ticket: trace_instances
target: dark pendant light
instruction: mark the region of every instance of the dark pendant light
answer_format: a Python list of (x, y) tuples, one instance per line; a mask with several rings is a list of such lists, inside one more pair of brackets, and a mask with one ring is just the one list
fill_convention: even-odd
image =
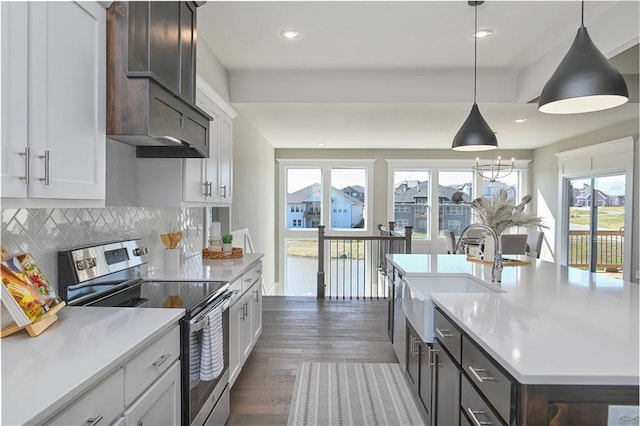
[(482, 116), (476, 102), (477, 90), (477, 7), (485, 2), (483, 1), (468, 1), (469, 5), (474, 7), (475, 11), (474, 51), (474, 102), (470, 113), (460, 129), (455, 136), (452, 145), (452, 149), (458, 151), (480, 151), (497, 149), (498, 146), (495, 134)]
[(584, 23), (584, 1), (582, 1), (582, 15), (581, 24), (576, 37), (570, 49), (550, 79), (546, 84), (539, 99), (538, 108), (542, 113), (557, 114), (570, 114), (597, 111), (612, 108), (628, 102), (628, 89), (623, 77), (617, 69), (611, 65), (604, 55), (599, 51), (590, 38)]

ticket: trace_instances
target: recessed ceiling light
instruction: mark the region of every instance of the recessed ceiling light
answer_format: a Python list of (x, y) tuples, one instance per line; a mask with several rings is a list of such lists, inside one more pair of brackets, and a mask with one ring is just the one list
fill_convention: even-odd
[(493, 35), (493, 30), (489, 29), (480, 29), (475, 33), (470, 34), (471, 37), (482, 38), (491, 37), (489, 36)]
[(518, 123), (523, 123), (527, 121), (527, 118), (519, 118), (521, 119), (516, 119), (515, 122)]
[(288, 39), (296, 39), (301, 37), (301, 33), (299, 31), (292, 29), (285, 29), (280, 32), (280, 36), (283, 38)]
[(319, 147), (323, 147), (326, 145), (323, 143), (318, 143), (317, 146)]

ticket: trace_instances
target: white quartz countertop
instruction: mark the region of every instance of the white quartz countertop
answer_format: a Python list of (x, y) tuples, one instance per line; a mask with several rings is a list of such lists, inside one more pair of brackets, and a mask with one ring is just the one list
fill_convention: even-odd
[(84, 307), (65, 307), (58, 314), (58, 320), (40, 335), (36, 337), (29, 337), (27, 333), (22, 331), (1, 340), (2, 390), (2, 412), (1, 425), (13, 425), (41, 423), (63, 406), (84, 392), (88, 387), (171, 327), (184, 315), (184, 309), (143, 309)]
[(245, 272), (262, 258), (264, 254), (256, 253), (245, 253), (241, 258), (224, 260), (220, 260), (204, 259), (199, 255), (191, 257), (182, 262), (178, 270), (167, 270), (161, 265), (154, 265), (143, 275), (143, 279), (150, 281), (183, 281), (206, 282), (231, 282), (237, 279)]
[[(524, 384), (639, 385), (639, 348), (640, 323), (639, 310), (639, 285), (601, 274), (596, 274), (539, 260), (529, 258), (531, 265), (505, 267), (499, 286), (505, 293), (431, 293), (430, 298), (475, 341), (502, 365), (515, 379)], [(446, 274), (470, 275), (489, 283), (491, 266), (467, 261), (465, 255), (417, 255), (388, 255), (391, 262), (404, 276), (409, 286), (413, 277)], [(524, 257), (508, 256), (512, 258), (526, 259)]]

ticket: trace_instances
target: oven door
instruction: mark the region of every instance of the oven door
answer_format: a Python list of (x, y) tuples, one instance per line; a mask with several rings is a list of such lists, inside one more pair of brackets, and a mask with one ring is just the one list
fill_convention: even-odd
[[(215, 407), (218, 416), (222, 415), (226, 421), (229, 411), (229, 398), (221, 398), (224, 392), (228, 393), (229, 361), (229, 298), (232, 292), (227, 292), (222, 297), (215, 300), (210, 307), (206, 308), (189, 321), (184, 323), (186, 331), (183, 335), (187, 340), (183, 343), (182, 373), (183, 425), (203, 425)], [(206, 364), (207, 355), (203, 356), (203, 338), (207, 328), (215, 325), (208, 325), (208, 317), (211, 312), (220, 307), (222, 311), (222, 343), (223, 367), (222, 372), (212, 379), (206, 376), (205, 370), (201, 368), (201, 360), (205, 359)], [(217, 351), (221, 348), (212, 348), (212, 352), (209, 356), (214, 358), (221, 353)], [(219, 406), (226, 403), (226, 407)]]

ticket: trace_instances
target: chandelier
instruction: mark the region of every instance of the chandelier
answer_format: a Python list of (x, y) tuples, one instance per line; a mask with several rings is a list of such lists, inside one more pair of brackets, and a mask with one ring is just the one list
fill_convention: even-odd
[(509, 163), (503, 162), (500, 155), (494, 159), (492, 155), (492, 159), (489, 163), (481, 164), (479, 158), (476, 158), (476, 163), (474, 169), (483, 179), (487, 180), (491, 183), (495, 183), (496, 181), (504, 178), (511, 174), (515, 165), (515, 159), (512, 157)]

